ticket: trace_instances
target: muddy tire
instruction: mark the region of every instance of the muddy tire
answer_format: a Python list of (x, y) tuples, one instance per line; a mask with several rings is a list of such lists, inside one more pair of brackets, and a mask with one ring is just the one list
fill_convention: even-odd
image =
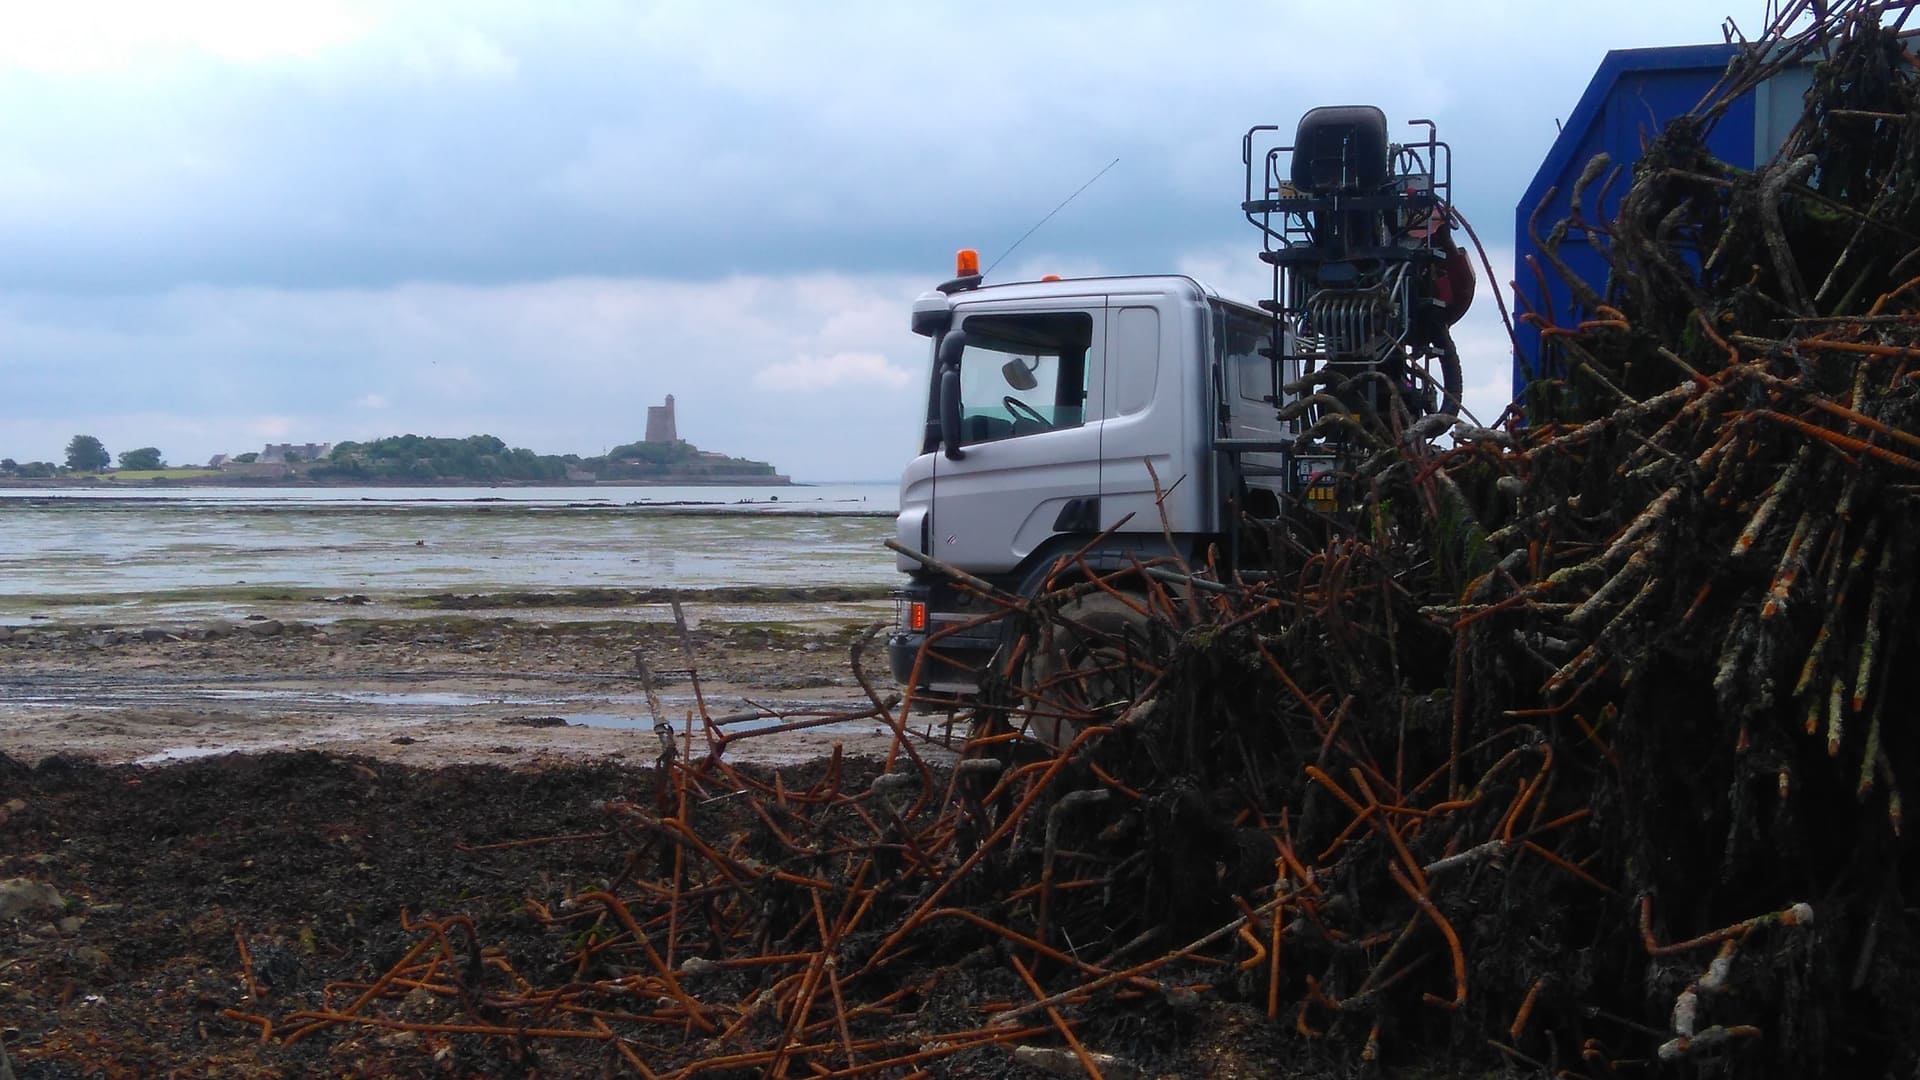
[(1112, 717), (1146, 687), (1147, 676), (1139, 664), (1153, 655), (1154, 622), (1135, 608), (1108, 593), (1094, 592), (1061, 606), (1058, 620), (1051, 620), (1030, 641), (1021, 672), (1021, 696), (1025, 702), (1028, 735), (1058, 748), (1069, 744), (1089, 717)]

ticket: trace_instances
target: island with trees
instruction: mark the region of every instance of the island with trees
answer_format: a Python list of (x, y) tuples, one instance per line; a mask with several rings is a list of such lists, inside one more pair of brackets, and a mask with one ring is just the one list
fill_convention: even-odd
[(304, 468), (305, 476), (316, 481), (351, 482), (457, 482), (718, 484), (723, 483), (782, 484), (789, 482), (771, 464), (704, 451), (685, 441), (628, 443), (597, 456), (538, 454), (525, 448), (511, 448), (492, 435), (475, 435), (459, 439), (403, 435), (365, 443), (345, 442), (335, 446), (327, 457)]
[(169, 468), (160, 448), (142, 447), (118, 454), (119, 469), (109, 467), (115, 459), (97, 436), (76, 434), (67, 446), (63, 463), (0, 458), (0, 485), (29, 486), (65, 483), (344, 485), (602, 484), (623, 485), (785, 485), (791, 481), (771, 464), (704, 450), (680, 438), (643, 440), (616, 446), (602, 455), (546, 454), (509, 446), (495, 435), (479, 434), (458, 438), (404, 435), (326, 446), (324, 454), (311, 456), (270, 446), (267, 451), (217, 456), (207, 467)]

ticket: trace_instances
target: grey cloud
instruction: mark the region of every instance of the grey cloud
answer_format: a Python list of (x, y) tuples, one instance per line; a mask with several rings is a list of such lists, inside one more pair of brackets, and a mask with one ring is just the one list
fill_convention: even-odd
[[(1192, 12), (1163, 4), (981, 2), (947, 8), (894, 4), (370, 4), (367, 34), (314, 52), (246, 64), (180, 52), (101, 72), (0, 71), (0, 455), (51, 457), (74, 431), (94, 429), (112, 448), (157, 444), (177, 461), (243, 448), (261, 432), (317, 439), (488, 431), (537, 450), (590, 452), (636, 436), (644, 406), (673, 391), (690, 438), (723, 450), (768, 458), (814, 480), (886, 476), (908, 452), (916, 394), (897, 375), (922, 369), (924, 343), (904, 329), (910, 297), (946, 274), (955, 247), (976, 246), (989, 261), (1115, 156), (1121, 163), (1023, 245), (999, 275), (1215, 268), (1229, 292), (1261, 288), (1256, 236), (1240, 217), (1239, 135), (1254, 122), (1288, 125), (1314, 103), (1376, 101), (1397, 121), (1431, 115), (1455, 146), (1457, 198), (1492, 246), (1509, 246), (1514, 203), (1606, 48), (1713, 39), (1721, 10), (1707, 1), (1620, 3), (1597, 28), (1590, 12), (1505, 0), (1469, 6), (1393, 0), (1358, 7), (1237, 0)], [(1498, 386), (1498, 334), (1480, 329), (1475, 385)]]
[(1159, 7), (978, 8), (622, 5), (430, 8), (313, 58), (267, 66), (184, 61), (112, 75), (0, 74), (0, 135), (17, 164), (0, 169), (0, 289), (143, 290), (191, 284), (366, 288), (422, 279), (496, 284), (577, 274), (694, 277), (832, 269), (924, 273), (960, 243), (1004, 246), (1112, 157), (1122, 164), (1046, 230), (1047, 243), (1136, 271), (1166, 266), (1178, 252), (1237, 236), (1238, 134), (1254, 121), (1291, 122), (1303, 108), (1329, 98), (1380, 100), (1399, 118), (1438, 112), (1479, 182), (1462, 196), (1468, 207), (1496, 208), (1526, 183), (1517, 164), (1535, 159), (1552, 135), (1542, 121), (1530, 141), (1472, 129), (1471, 117), (1558, 86), (1569, 108), (1586, 74), (1576, 67), (1544, 79), (1523, 26), (1506, 31), (1512, 54), (1490, 66), (1471, 43), (1501, 28), (1430, 19), (1430, 5), (1383, 4), (1362, 41), (1333, 14), (1245, 3), (1192, 19)]

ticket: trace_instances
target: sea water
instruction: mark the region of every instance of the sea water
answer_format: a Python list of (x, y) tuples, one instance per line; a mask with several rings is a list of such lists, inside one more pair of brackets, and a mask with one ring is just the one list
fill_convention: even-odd
[(493, 594), (532, 590), (843, 586), (884, 588), (898, 577), (883, 541), (893, 534), (894, 487), (888, 483), (786, 487), (211, 488), (189, 487), (129, 491), (86, 489), (0, 489), (0, 625), (20, 625), (32, 619), (113, 618), (184, 605), (198, 612), (283, 592), (290, 600), (364, 595), (382, 601), (441, 593)]

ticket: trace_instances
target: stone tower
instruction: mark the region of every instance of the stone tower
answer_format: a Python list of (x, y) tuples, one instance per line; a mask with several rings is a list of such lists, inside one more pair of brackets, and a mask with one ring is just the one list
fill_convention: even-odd
[(675, 416), (674, 396), (670, 394), (665, 397), (663, 406), (648, 406), (644, 441), (650, 443), (670, 443), (678, 441)]

